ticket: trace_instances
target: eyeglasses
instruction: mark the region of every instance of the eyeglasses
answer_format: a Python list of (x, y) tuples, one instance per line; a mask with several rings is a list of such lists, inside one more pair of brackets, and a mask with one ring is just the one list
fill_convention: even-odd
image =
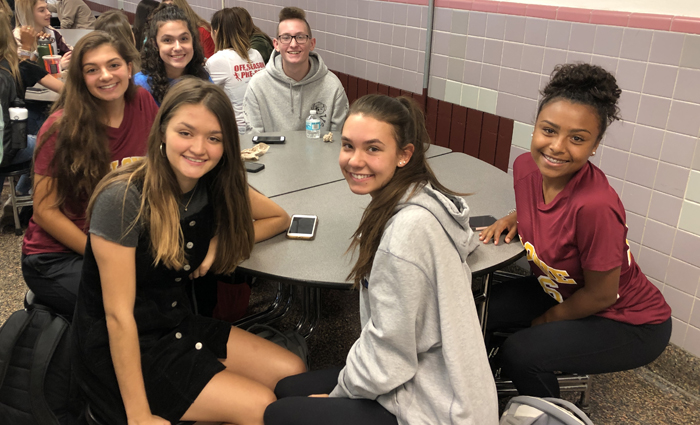
[(310, 38), (310, 36), (309, 35), (301, 34), (293, 36), (288, 34), (278, 35), (278, 40), (283, 44), (290, 44), (292, 39), (295, 39), (298, 44), (302, 45), (306, 43)]

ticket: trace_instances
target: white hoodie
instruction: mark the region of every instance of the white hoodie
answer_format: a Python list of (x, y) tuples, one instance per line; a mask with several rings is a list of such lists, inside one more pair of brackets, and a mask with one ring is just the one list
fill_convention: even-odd
[(496, 425), (498, 421), (498, 405), (495, 385), (488, 362), (471, 288), (471, 272), (466, 262), (467, 255), (476, 248), (477, 243), (469, 226), (469, 208), (462, 198), (448, 196), (435, 190), (428, 184), (408, 200), (406, 195), (397, 207), (397, 212), (389, 221), (383, 234), (366, 287), (360, 287), (362, 333), (350, 350), (346, 363), (330, 396), (339, 397), (375, 399), (397, 418), (399, 425), (430, 424)]
[(336, 75), (330, 72), (319, 55), (313, 51), (309, 53), (310, 70), (302, 80), (297, 82), (285, 74), (282, 65), (282, 58), (279, 52), (274, 50), (265, 68), (253, 76), (248, 85), (244, 99), (244, 113), (248, 124), (255, 133), (290, 131), (300, 131), (306, 128), (305, 123), (311, 109), (315, 109), (321, 120), (321, 132), (340, 130), (348, 112), (349, 104), (344, 88)]

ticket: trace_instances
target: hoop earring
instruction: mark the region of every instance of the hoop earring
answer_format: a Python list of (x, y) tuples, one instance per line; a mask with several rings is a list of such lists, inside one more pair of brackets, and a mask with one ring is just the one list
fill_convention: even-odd
[(166, 155), (163, 149), (164, 149), (165, 144), (162, 141), (159, 147), (161, 156), (165, 158), (166, 156)]

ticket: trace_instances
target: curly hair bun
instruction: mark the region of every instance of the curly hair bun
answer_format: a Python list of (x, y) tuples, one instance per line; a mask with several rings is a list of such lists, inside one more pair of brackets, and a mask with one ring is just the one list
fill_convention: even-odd
[(542, 91), (543, 98), (538, 109), (538, 114), (545, 105), (556, 99), (565, 99), (575, 103), (584, 104), (590, 106), (596, 110), (601, 121), (600, 136), (602, 136), (609, 124), (616, 120), (620, 120), (620, 111), (617, 105), (621, 92), (614, 76), (600, 66), (583, 63), (558, 64), (552, 72), (550, 81)]
[(285, 20), (294, 19), (305, 20), (306, 15), (304, 10), (300, 8), (296, 7), (285, 7), (280, 11), (279, 16), (279, 23)]

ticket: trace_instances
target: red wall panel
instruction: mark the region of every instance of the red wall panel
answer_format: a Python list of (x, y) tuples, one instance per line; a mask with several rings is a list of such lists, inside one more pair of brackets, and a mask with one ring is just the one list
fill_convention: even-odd
[(436, 136), (437, 122), (438, 108), (439, 100), (432, 98), (428, 98), (426, 108), (426, 127), (431, 141), (434, 145), (436, 142)]
[(445, 147), (448, 147), (450, 137), (450, 124), (452, 116), (452, 104), (447, 102), (438, 101), (438, 111), (436, 129), (435, 144)]
[(484, 113), (482, 121), (482, 126), (478, 158), (490, 164), (494, 164), (497, 144), (499, 123), (499, 117), (488, 113)]
[(478, 157), (479, 151), (479, 146), (481, 138), (481, 132), (483, 112), (471, 109), (468, 110), (466, 127), (464, 148), (463, 152), (471, 156)]
[(453, 105), (452, 110), (450, 132), (448, 147), (455, 152), (463, 152), (464, 146), (466, 120), (468, 111), (466, 107), (458, 105)]
[(498, 135), (498, 139), (496, 148), (495, 159), (493, 165), (505, 172), (507, 172), (509, 161), (512, 139), (514, 125), (514, 121), (511, 119), (500, 117)]

